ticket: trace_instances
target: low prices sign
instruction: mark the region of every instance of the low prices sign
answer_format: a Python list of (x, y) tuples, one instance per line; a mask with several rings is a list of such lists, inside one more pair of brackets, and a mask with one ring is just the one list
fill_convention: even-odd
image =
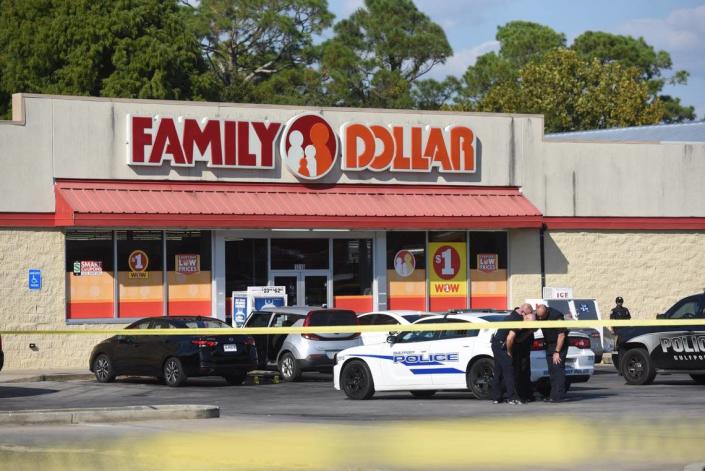
[(467, 265), (466, 244), (462, 242), (442, 242), (440, 243), (429, 243), (429, 247), (430, 285), (430, 310), (439, 311), (456, 308), (467, 308)]
[(186, 275), (193, 274), (200, 272), (200, 255), (196, 254), (175, 254), (175, 268), (177, 273)]
[(478, 270), (488, 273), (494, 272), (498, 270), (498, 254), (477, 254), (477, 264)]

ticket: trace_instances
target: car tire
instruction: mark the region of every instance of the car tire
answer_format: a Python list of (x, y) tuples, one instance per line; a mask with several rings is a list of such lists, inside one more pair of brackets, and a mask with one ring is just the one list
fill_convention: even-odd
[(246, 373), (238, 373), (236, 374), (225, 375), (224, 377), (226, 381), (229, 385), (242, 385), (246, 377)]
[(366, 363), (360, 360), (350, 360), (342, 369), (340, 376), (340, 384), (341, 388), (350, 399), (357, 400), (366, 400), (371, 398), (375, 393), (373, 377)]
[(437, 390), (411, 390), (410, 392), (414, 397), (421, 398), (428, 398), (432, 397), (436, 394)]
[(489, 358), (480, 358), (472, 364), (472, 366), (466, 371), (466, 383), (468, 388), (477, 399), (484, 400), (489, 399), (491, 395), (491, 384), (494, 373), (494, 361)]
[(108, 383), (114, 381), (116, 377), (115, 371), (112, 363), (108, 355), (104, 354), (100, 354), (94, 359), (93, 366), (93, 370), (97, 381), (101, 383)]
[(594, 363), (597, 364), (601, 364), (603, 359), (603, 355), (601, 354), (597, 355), (595, 355), (594, 359)]
[(299, 368), (296, 363), (296, 360), (293, 355), (289, 352), (284, 352), (281, 356), (278, 363), (278, 369), (283, 380), (289, 382), (293, 382), (299, 380), (301, 376), (301, 372)]
[(645, 385), (650, 384), (654, 380), (656, 373), (654, 364), (646, 350), (642, 348), (632, 348), (624, 353), (623, 357), (620, 358), (621, 372), (627, 383), (631, 385)]
[(703, 385), (705, 385), (705, 374), (690, 374), (691, 378), (698, 384)]
[(175, 357), (170, 357), (165, 361), (163, 369), (164, 382), (167, 386), (176, 387), (183, 385), (187, 378), (187, 376), (179, 359)]

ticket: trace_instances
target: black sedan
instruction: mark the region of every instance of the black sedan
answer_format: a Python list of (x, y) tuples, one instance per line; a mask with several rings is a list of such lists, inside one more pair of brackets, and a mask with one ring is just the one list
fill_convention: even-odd
[(255, 369), (257, 364), (257, 354), (253, 337), (228, 333), (221, 335), (175, 335), (130, 335), (130, 331), (140, 329), (156, 329), (187, 328), (195, 330), (201, 328), (231, 328), (228, 324), (214, 318), (194, 316), (147, 318), (136, 321), (128, 326), (124, 335), (117, 335), (103, 341), (94, 347), (90, 359), (89, 367), (99, 382), (111, 382), (119, 375), (155, 376), (170, 386), (181, 386), (190, 376), (222, 376), (232, 385), (242, 384), (248, 372)]

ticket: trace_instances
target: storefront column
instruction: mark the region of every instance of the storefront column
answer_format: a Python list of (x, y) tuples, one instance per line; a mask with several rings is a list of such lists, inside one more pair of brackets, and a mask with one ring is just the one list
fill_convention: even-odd
[(212, 244), (212, 265), (213, 269), (212, 288), (212, 314), (219, 319), (225, 321), (225, 302), (226, 298), (225, 287), (225, 238), (222, 231), (213, 231)]
[(373, 310), (387, 310), (387, 270), (386, 247), (386, 232), (375, 232), (373, 247), (373, 268), (374, 272), (373, 287)]

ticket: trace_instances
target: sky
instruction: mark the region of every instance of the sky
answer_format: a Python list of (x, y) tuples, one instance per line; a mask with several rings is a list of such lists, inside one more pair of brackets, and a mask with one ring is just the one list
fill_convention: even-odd
[[(673, 66), (672, 71), (685, 70), (691, 73), (687, 85), (665, 86), (663, 93), (681, 98), (681, 104), (695, 106), (697, 119), (705, 119), (705, 1), (701, 0), (561, 0), (414, 0), (417, 8), (443, 27), (454, 53), (445, 63), (434, 68), (425, 78), (442, 79), (448, 75), (462, 76), (467, 67), (473, 64), (479, 55), (499, 49), (495, 36), (498, 27), (514, 20), (525, 20), (545, 25), (566, 35), (568, 45), (584, 31), (601, 31), (643, 38), (657, 50), (664, 50), (671, 55)], [(364, 4), (363, 0), (329, 0), (329, 8), (336, 16), (336, 21), (347, 17)]]

